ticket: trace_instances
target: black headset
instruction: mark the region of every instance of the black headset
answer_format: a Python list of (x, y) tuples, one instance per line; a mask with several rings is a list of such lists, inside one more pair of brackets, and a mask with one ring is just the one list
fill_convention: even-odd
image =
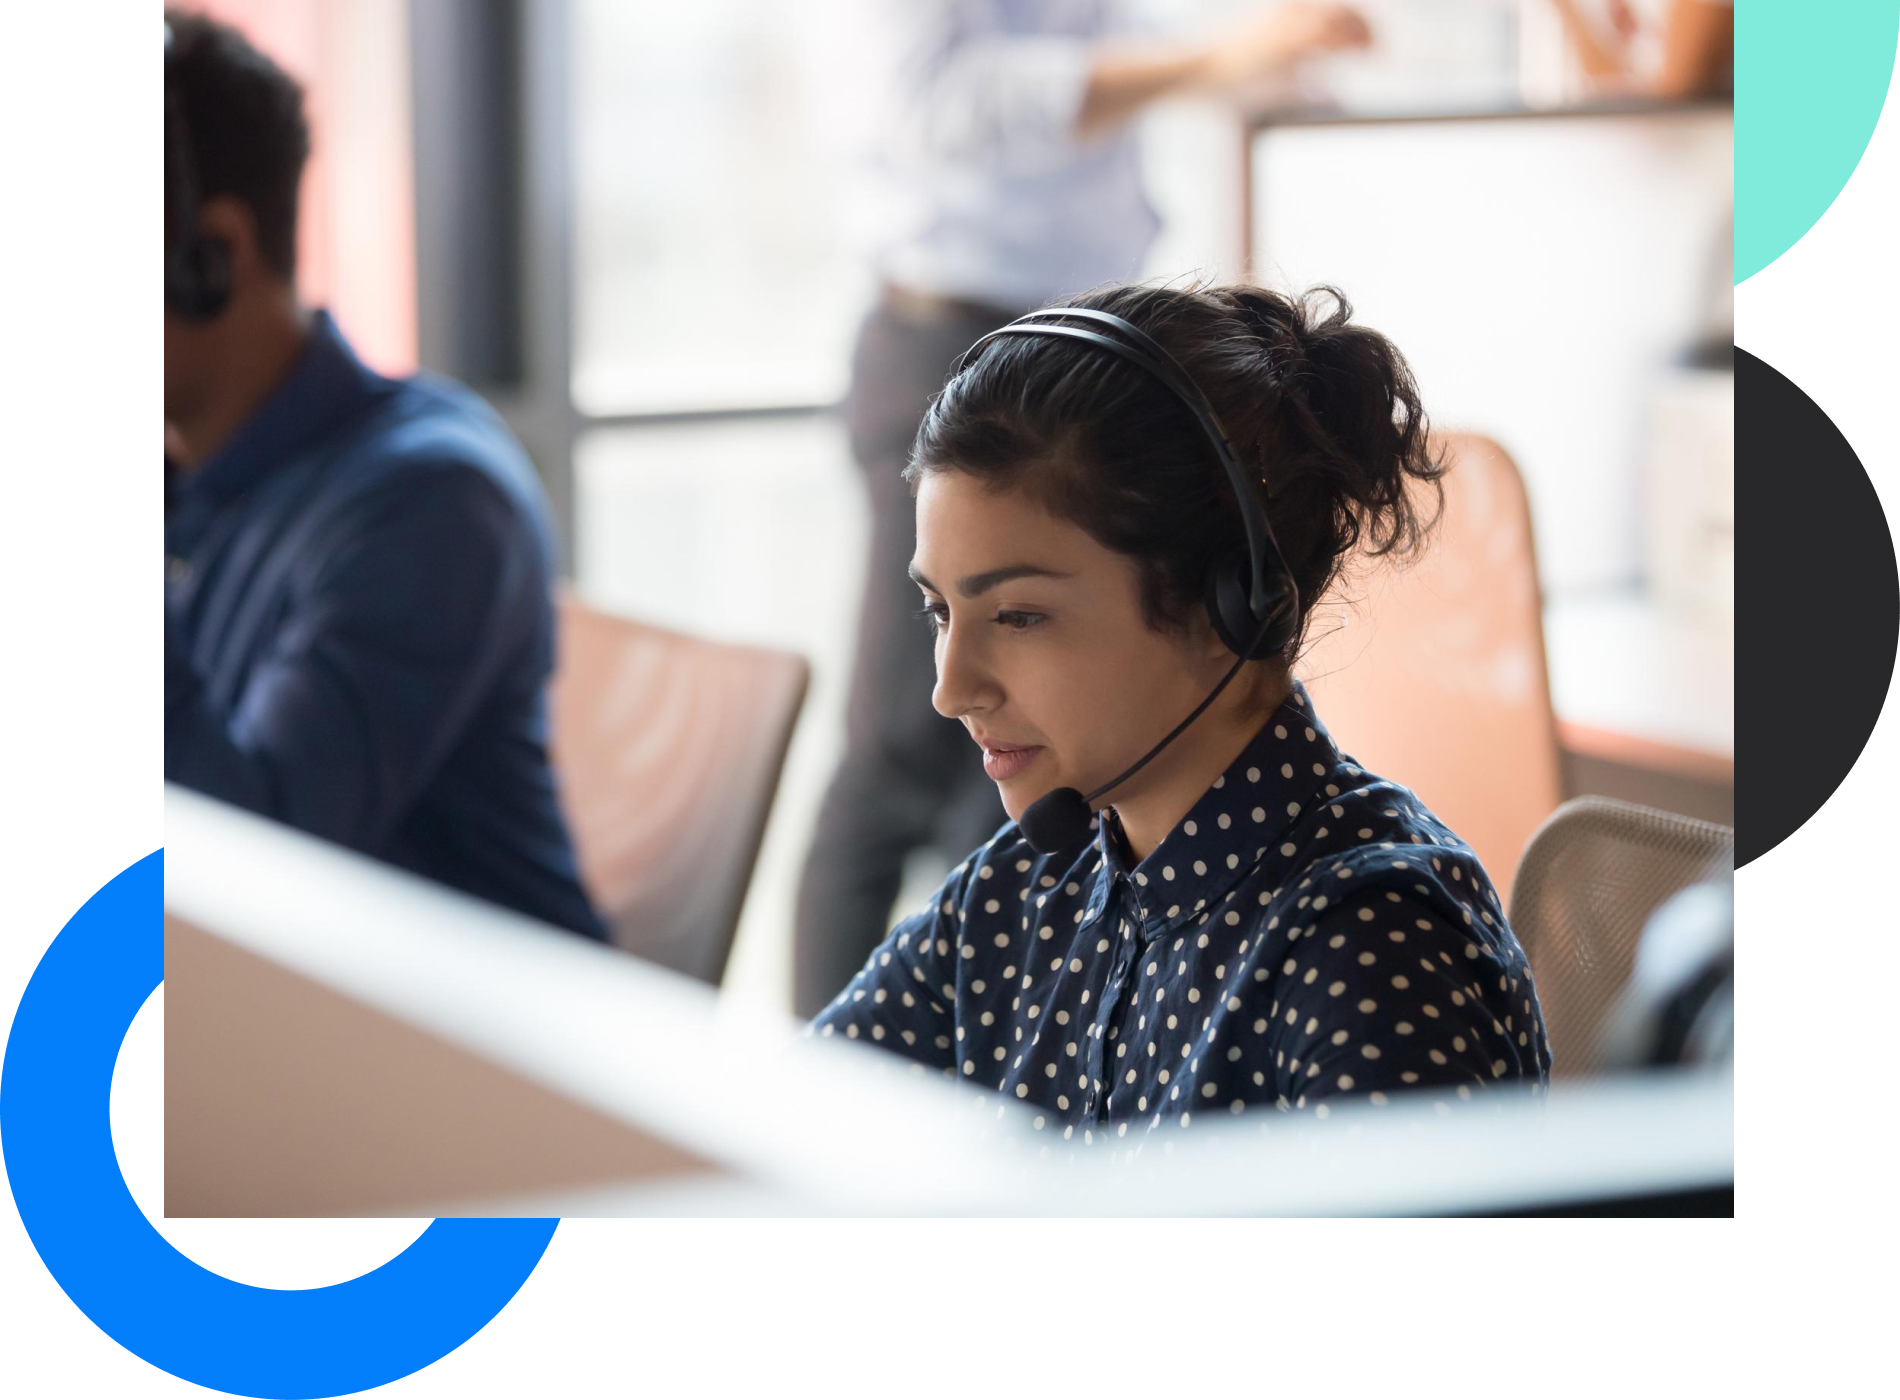
[(165, 24), (165, 182), (170, 234), (166, 249), (164, 290), (166, 305), (185, 319), (204, 321), (215, 319), (227, 305), (232, 291), (231, 249), (223, 239), (204, 236), (199, 226), (199, 188), (182, 105), (174, 88), (175, 42), (170, 23)]
[[(1012, 335), (1064, 339), (1094, 346), (1142, 369), (1165, 385), (1192, 415), (1232, 484), (1246, 537), (1245, 550), (1225, 550), (1210, 561), (1203, 599), (1214, 630), (1237, 660), (1197, 708), (1135, 764), (1086, 795), (1066, 786), (1047, 793), (1025, 810), (1019, 826), (1033, 848), (1046, 855), (1080, 846), (1090, 833), (1094, 800), (1133, 777), (1203, 714), (1246, 662), (1282, 654), (1300, 623), (1299, 592), (1249, 480), (1219, 424), (1210, 401), (1177, 359), (1142, 329), (1114, 314), (1088, 308), (1066, 307), (1034, 311), (978, 339), (957, 359), (951, 383), (989, 340)], [(1079, 319), (1112, 329), (1120, 338), (1057, 322)]]

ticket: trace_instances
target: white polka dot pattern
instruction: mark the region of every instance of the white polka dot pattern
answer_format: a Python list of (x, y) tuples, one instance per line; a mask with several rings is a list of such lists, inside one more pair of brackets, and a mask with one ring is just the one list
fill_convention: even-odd
[(1406, 789), (1365, 772), (1339, 753), (1300, 687), (1156, 851), (1130, 869), (1112, 808), (1091, 845), (1069, 860), (1037, 856), (1013, 822), (955, 871), (920, 913), (903, 922), (813, 1025), (814, 1032), (875, 1044), (1035, 1107), (1043, 1132), (1132, 1122), (1139, 1130), (1186, 1124), (1192, 1111), (1269, 1105), (1297, 1111), (1349, 1093), (1383, 1105), (1394, 1092), (1438, 1092), (1454, 1102), (1499, 1079), (1547, 1083), (1550, 1053), (1527, 963), (1476, 857)]

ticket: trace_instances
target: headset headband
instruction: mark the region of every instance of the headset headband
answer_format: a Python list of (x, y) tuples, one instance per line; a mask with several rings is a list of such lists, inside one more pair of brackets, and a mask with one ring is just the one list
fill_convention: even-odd
[[(1267, 579), (1269, 557), (1286, 574), (1285, 564), (1270, 525), (1204, 391), (1171, 353), (1140, 328), (1117, 315), (1090, 308), (1066, 307), (1033, 311), (975, 341), (956, 361), (953, 377), (960, 376), (971, 358), (993, 339), (1009, 335), (1070, 339), (1102, 348), (1142, 369), (1165, 385), (1194, 417), (1212, 447), (1233, 487), (1247, 543), (1250, 563), (1249, 605), (1256, 617), (1264, 617), (1271, 603)], [(1048, 323), (1068, 319), (1084, 319), (1112, 328), (1128, 339), (1120, 340), (1078, 327)]]

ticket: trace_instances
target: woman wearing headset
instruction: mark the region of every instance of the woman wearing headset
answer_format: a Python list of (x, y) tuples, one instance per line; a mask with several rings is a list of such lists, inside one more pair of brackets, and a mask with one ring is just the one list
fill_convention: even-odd
[(978, 342), (932, 406), (916, 438), (917, 545), (911, 571), (936, 642), (936, 709), (964, 723), (1012, 819), (889, 937), (814, 1024), (815, 1032), (872, 1042), (1030, 1105), (1036, 1128), (1085, 1142), (1260, 1104), (1327, 1114), (1326, 1098), (1360, 1094), (1381, 1105), (1400, 1090), (1464, 1098), (1498, 1080), (1546, 1081), (1550, 1056), (1526, 959), (1474, 854), (1404, 787), (1364, 771), (1337, 747), (1290, 671), (1310, 608), (1356, 550), (1401, 556), (1422, 546), (1441, 469), (1428, 454), (1425, 418), (1403, 357), (1331, 291), (1292, 299), (1262, 290), (1116, 287), (1026, 318)]

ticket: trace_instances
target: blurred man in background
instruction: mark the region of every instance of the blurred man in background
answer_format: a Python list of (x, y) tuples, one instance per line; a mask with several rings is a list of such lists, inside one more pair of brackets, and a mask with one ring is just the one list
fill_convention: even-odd
[(1201, 41), (1167, 39), (1138, 30), (1131, 5), (1103, 0), (885, 0), (864, 6), (883, 70), (870, 76), (881, 98), (868, 119), (873, 136), (863, 236), (871, 246), (881, 291), (855, 349), (847, 426), (871, 504), (870, 550), (847, 711), (846, 753), (824, 800), (799, 890), (795, 932), (795, 1004), (800, 1015), (813, 1015), (848, 982), (884, 936), (910, 853), (922, 847), (961, 853), (980, 846), (1005, 816), (962, 726), (934, 713), (932, 644), (906, 573), (914, 540), (913, 503), (901, 476), (923, 411), (964, 347), (1024, 311), (1101, 283), (1135, 278), (1159, 223), (1143, 189), (1131, 119), (1156, 100), (1187, 95), (1229, 96), (1285, 73), (1305, 57), (1369, 44), (1369, 29), (1355, 10), (1335, 4), (1286, 4), (1255, 11)]
[[(1625, 0), (1608, 0), (1600, 6), (1579, 5), (1579, 0), (1552, 0), (1582, 70), (1595, 88), (1609, 94), (1637, 93), (1677, 100), (1733, 91), (1734, 0), (1668, 0), (1659, 18), (1646, 27)], [(1656, 53), (1647, 67), (1638, 60), (1638, 39), (1649, 39)]]
[(298, 189), (310, 142), (299, 85), (234, 30), (197, 16), (166, 12), (166, 778), (590, 938), (606, 936), (582, 889), (546, 753), (545, 686), (553, 664), (552, 537), (534, 470), (493, 413), (465, 389), (440, 379), (389, 380), (362, 365), (328, 314), (303, 308), (295, 289)]

